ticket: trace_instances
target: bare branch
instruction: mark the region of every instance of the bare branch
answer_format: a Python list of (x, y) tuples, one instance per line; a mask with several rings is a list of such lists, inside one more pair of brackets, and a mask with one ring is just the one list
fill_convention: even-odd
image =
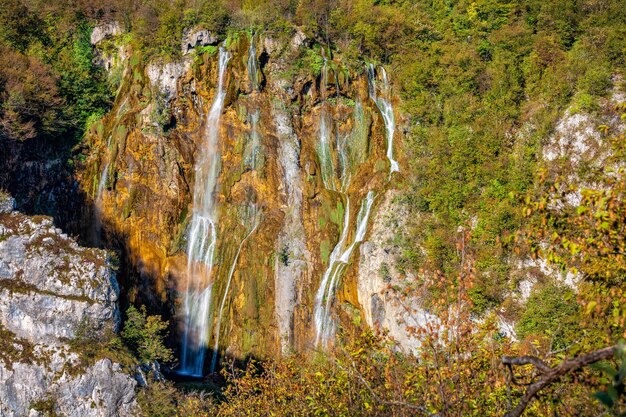
[(502, 364), (509, 366), (515, 366), (532, 365), (536, 367), (542, 373), (546, 373), (552, 370), (547, 364), (537, 357), (531, 356), (514, 357), (504, 356), (502, 359)]
[[(354, 362), (351, 362), (351, 366), (360, 383), (367, 389), (374, 400), (380, 404), (390, 406), (396, 406), (403, 407), (411, 409), (422, 412), (429, 417), (440, 417), (436, 414), (431, 414), (425, 407), (414, 404), (408, 402), (400, 401), (388, 401), (381, 398), (376, 393), (368, 382), (358, 370)], [(334, 361), (337, 366), (347, 372), (347, 369), (341, 365), (338, 361)]]
[(538, 358), (530, 356), (526, 356), (515, 358), (504, 356), (501, 363), (509, 367), (519, 365), (526, 365), (530, 364), (536, 367), (542, 374), (538, 381), (529, 385), (517, 406), (512, 410), (505, 414), (505, 417), (520, 417), (534, 397), (543, 389), (555, 382), (565, 375), (593, 363), (611, 358), (618, 346), (612, 346), (594, 351), (563, 362), (559, 365), (551, 368)]

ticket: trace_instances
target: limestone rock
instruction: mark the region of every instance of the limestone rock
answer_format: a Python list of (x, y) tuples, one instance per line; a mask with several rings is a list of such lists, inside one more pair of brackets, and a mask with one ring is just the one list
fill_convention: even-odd
[(93, 29), (90, 40), (92, 45), (96, 45), (106, 38), (119, 35), (123, 32), (122, 28), (119, 22), (108, 22), (99, 24)]
[[(361, 245), (360, 252), (358, 278), (358, 292), (359, 302), (365, 314), (365, 318), (369, 326), (375, 329), (383, 329), (388, 331), (390, 336), (405, 350), (411, 350), (419, 347), (419, 343), (407, 330), (407, 326), (419, 327), (437, 319), (421, 308), (418, 299), (403, 299), (390, 287), (394, 285), (402, 285), (403, 280), (400, 273), (394, 267), (399, 249), (391, 243), (393, 237), (405, 227), (407, 216), (401, 205), (394, 204), (393, 200), (396, 193), (391, 191), (386, 193), (374, 219), (369, 240)], [(413, 311), (413, 315), (407, 313), (407, 308)]]
[(112, 270), (108, 265), (105, 253), (99, 250), (79, 247), (76, 242), (54, 227), (49, 218), (31, 218), (15, 212), (3, 215), (3, 238), (0, 242), (0, 324), (13, 333), (34, 343), (59, 344), (72, 337), (75, 327), (83, 320), (89, 320), (101, 331), (108, 322), (117, 330), (120, 319), (119, 310), (116, 303), (119, 290)]
[(146, 74), (148, 77), (152, 86), (160, 92), (168, 103), (178, 92), (178, 81), (190, 68), (190, 60), (185, 60), (181, 62), (171, 62), (167, 63), (155, 62), (149, 64), (146, 69)]
[(89, 326), (94, 333), (104, 332), (107, 327), (115, 330), (119, 326), (120, 316), (117, 301), (119, 291), (117, 282), (104, 251), (80, 247), (75, 241), (54, 227), (50, 219), (41, 216), (29, 217), (17, 212), (3, 211), (0, 218), (0, 415), (9, 417), (26, 416), (42, 416), (41, 408), (52, 407), (57, 414), (68, 416), (127, 416), (136, 415), (135, 387), (136, 381), (108, 359), (102, 359), (85, 369), (78, 368), (80, 373), (70, 372), (70, 368), (77, 368), (79, 358), (66, 344), (80, 326)]
[(291, 46), (293, 50), (297, 50), (299, 48), (304, 44), (306, 40), (306, 36), (302, 31), (298, 29), (295, 34), (292, 38), (291, 42)]
[(207, 30), (188, 30), (184, 33), (181, 45), (181, 50), (184, 55), (188, 54), (195, 48), (201, 46), (216, 45), (219, 40), (217, 35)]

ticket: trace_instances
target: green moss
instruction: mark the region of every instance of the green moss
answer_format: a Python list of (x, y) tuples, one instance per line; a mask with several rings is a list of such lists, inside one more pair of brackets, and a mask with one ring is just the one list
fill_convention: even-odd
[(378, 159), (375, 164), (374, 168), (376, 172), (379, 172), (387, 170), (387, 161), (380, 159)]
[(323, 229), (326, 224), (326, 218), (324, 217), (319, 217), (318, 220), (318, 227), (321, 229)]
[[(51, 296), (57, 298), (85, 303), (94, 304), (96, 301), (86, 296), (81, 296), (61, 294), (46, 290), (40, 289), (31, 284), (25, 282), (18, 278), (14, 279), (0, 279), (0, 288), (8, 290), (9, 293), (30, 294), (34, 293)], [(63, 270), (59, 271), (55, 271), (61, 274), (59, 277), (63, 282)]]
[(72, 352), (78, 355), (80, 361), (76, 364), (66, 363), (64, 370), (73, 376), (81, 375), (86, 368), (92, 365), (102, 359), (109, 359), (114, 362), (120, 364), (125, 369), (130, 371), (135, 369), (139, 362), (130, 349), (109, 326), (103, 332), (95, 330), (99, 327), (88, 318), (84, 317), (73, 330), (75, 336), (67, 342)]
[(330, 249), (330, 242), (326, 239), (320, 243), (320, 253), (321, 259), (323, 264), (327, 264), (329, 259)]
[(136, 188), (132, 188), (130, 191), (129, 196), (125, 201), (121, 211), (122, 220), (125, 220), (129, 218), (136, 203), (138, 196), (138, 192)]
[(215, 56), (218, 52), (218, 47), (216, 46), (211, 45), (207, 45), (205, 46), (198, 47), (195, 49), (197, 56), (205, 55), (205, 53), (207, 57)]
[(47, 395), (44, 399), (34, 401), (30, 404), (30, 408), (43, 414), (44, 417), (61, 417), (61, 415), (56, 412), (57, 406), (57, 402), (55, 398)]
[(14, 363), (31, 363), (35, 360), (34, 345), (27, 340), (19, 338), (13, 333), (7, 329), (4, 328), (0, 322), (0, 361), (4, 363), (4, 366), (11, 370)]
[(339, 228), (343, 228), (344, 212), (344, 207), (341, 201), (337, 201), (337, 203), (335, 209), (330, 212), (330, 218), (331, 222), (335, 223)]

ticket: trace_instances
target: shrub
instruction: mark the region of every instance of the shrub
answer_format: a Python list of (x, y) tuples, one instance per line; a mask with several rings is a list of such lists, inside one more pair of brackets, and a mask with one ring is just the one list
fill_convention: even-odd
[(155, 315), (147, 316), (145, 305), (139, 310), (132, 306), (127, 309), (127, 319), (124, 325), (124, 329), (121, 333), (122, 340), (128, 345), (142, 362), (146, 362), (159, 361), (168, 362), (172, 360), (173, 356), (172, 350), (166, 347), (164, 343), (164, 339), (167, 335), (168, 322)]

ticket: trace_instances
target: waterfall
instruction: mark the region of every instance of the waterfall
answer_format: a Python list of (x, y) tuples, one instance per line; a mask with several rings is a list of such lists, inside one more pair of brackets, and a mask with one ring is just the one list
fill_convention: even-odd
[(213, 354), (210, 369), (211, 373), (215, 372), (217, 361), (219, 345), (221, 322), (223, 313), (230, 287), (231, 283), (241, 250), (242, 250), (243, 246), (248, 239), (254, 232), (260, 224), (260, 217), (256, 208), (256, 206), (252, 205), (253, 211), (253, 224), (251, 229), (240, 243), (232, 263), (227, 280), (227, 283), (218, 312), (218, 318), (215, 329), (214, 346)]
[(330, 137), (327, 120), (327, 115), (324, 109), (322, 110), (320, 118), (320, 135), (319, 154), (321, 169), (321, 173), (324, 185), (326, 189), (334, 191), (336, 190), (334, 179), (334, 169), (332, 156), (330, 146), (329, 137)]
[(250, 90), (253, 91), (258, 91), (259, 87), (259, 82), (258, 65), (257, 54), (255, 45), (254, 40), (254, 34), (252, 34), (250, 41), (250, 45), (248, 50), (248, 54), (247, 67)]
[(349, 226), (350, 213), (349, 200), (347, 198), (343, 227), (340, 239), (330, 255), (328, 268), (325, 272), (321, 283), (315, 298), (315, 307), (316, 345), (322, 344), (325, 348), (334, 332), (334, 325), (330, 313), (338, 281), (349, 262), (356, 245), (363, 241), (366, 233), (370, 213), (374, 198), (374, 191), (369, 191), (366, 197), (362, 202), (357, 217), (356, 224), (357, 228), (352, 242), (345, 248)]
[(250, 140), (246, 145), (244, 153), (244, 165), (254, 170), (258, 169), (261, 164), (262, 166), (263, 157), (261, 153), (261, 136), (259, 132), (259, 128), (260, 112), (258, 108), (250, 114), (250, 123), (251, 125)]
[(390, 163), (390, 177), (393, 172), (398, 172), (400, 171), (398, 162), (393, 159), (393, 143), (395, 128), (395, 118), (393, 108), (389, 100), (389, 95), (390, 88), (386, 71), (382, 66), (381, 69), (383, 81), (383, 85), (381, 89), (382, 93), (388, 97), (377, 96), (376, 73), (373, 64), (368, 64), (367, 71), (369, 90), (369, 94), (371, 98), (377, 106), (383, 118), (386, 129), (387, 143), (387, 150), (386, 155)]
[(327, 60), (324, 56), (324, 62), (322, 71), (321, 92), (323, 102), (321, 107), (319, 127), (320, 133), (320, 140), (318, 152), (319, 154), (321, 169), (321, 173), (324, 185), (326, 189), (334, 191), (336, 190), (334, 179), (334, 166), (330, 146), (330, 136), (327, 110), (326, 109), (326, 86), (328, 74), (327, 65)]
[[(316, 345), (327, 346), (328, 342), (334, 333), (334, 323), (331, 316), (331, 309), (339, 279), (349, 262), (355, 246), (363, 240), (367, 229), (369, 214), (374, 198), (373, 191), (369, 191), (366, 198), (360, 202), (360, 207), (356, 221), (356, 228), (353, 241), (348, 244), (348, 238), (350, 231), (351, 207), (350, 197), (348, 193), (351, 179), (350, 160), (348, 153), (349, 144), (348, 140), (358, 136), (359, 131), (354, 131), (352, 135), (341, 136), (337, 131), (335, 145), (340, 165), (340, 175), (337, 179), (329, 142), (330, 133), (325, 100), (321, 111), (320, 122), (320, 133), (319, 156), (323, 183), (327, 190), (337, 192), (344, 203), (344, 213), (340, 236), (329, 257), (328, 264), (316, 294), (314, 306), (314, 315), (316, 331)], [(322, 75), (322, 94), (325, 95), (327, 75), (327, 61), (325, 58)], [(363, 114), (355, 114), (357, 125), (354, 129), (362, 129), (357, 123), (363, 123)], [(340, 185), (338, 189), (336, 179)], [(337, 93), (340, 87), (337, 85)]]
[(105, 156), (107, 161), (102, 170), (94, 198), (94, 212), (95, 216), (93, 234), (93, 241), (96, 245), (100, 245), (101, 241), (102, 225), (103, 194), (107, 184), (111, 160), (111, 153), (110, 146), (111, 148), (112, 135), (109, 135), (107, 142), (107, 150)]
[(247, 69), (249, 86), (252, 93), (249, 102), (249, 120), (251, 128), (249, 140), (245, 147), (244, 154), (244, 165), (253, 170), (258, 169), (263, 163), (263, 156), (261, 153), (261, 137), (259, 129), (260, 112), (257, 101), (255, 97), (259, 91), (259, 73), (257, 55), (254, 39), (254, 34), (252, 34), (248, 51)]
[(230, 55), (224, 48), (220, 46), (218, 66), (218, 83), (211, 108), (208, 115), (205, 130), (204, 142), (195, 165), (195, 181), (193, 199), (193, 210), (188, 241), (187, 285), (184, 298), (184, 331), (182, 346), (180, 373), (186, 375), (201, 376), (204, 362), (204, 357), (210, 330), (209, 324), (212, 289), (211, 275), (215, 248), (217, 239), (217, 215), (215, 195), (220, 167), (220, 159), (218, 137), (225, 96), (224, 84), (225, 72)]

